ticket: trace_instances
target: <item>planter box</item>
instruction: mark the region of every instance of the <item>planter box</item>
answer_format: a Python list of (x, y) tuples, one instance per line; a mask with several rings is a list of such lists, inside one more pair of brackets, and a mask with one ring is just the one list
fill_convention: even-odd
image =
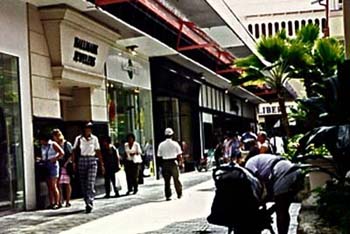
[[(325, 182), (332, 180), (331, 176), (328, 174), (324, 172), (312, 172), (310, 173), (309, 174), (310, 186), (310, 190), (312, 191), (317, 188), (322, 187), (327, 183)], [(320, 167), (334, 173), (335, 172), (335, 168), (333, 160), (331, 156), (326, 156), (323, 158), (313, 159), (309, 159), (305, 162), (312, 165)]]

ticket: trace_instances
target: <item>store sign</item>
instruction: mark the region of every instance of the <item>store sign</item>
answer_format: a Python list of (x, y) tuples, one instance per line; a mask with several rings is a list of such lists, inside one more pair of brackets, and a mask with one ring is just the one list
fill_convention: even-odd
[[(273, 102), (275, 103), (264, 103), (259, 105), (259, 116), (274, 115), (280, 115), (281, 113), (280, 108), (278, 102)], [(292, 108), (296, 108), (297, 106), (298, 105), (294, 102), (286, 102), (287, 113)]]
[(122, 69), (128, 73), (128, 76), (130, 80), (132, 80), (134, 76), (134, 75), (138, 75), (139, 73), (139, 71), (137, 67), (135, 66), (134, 65), (131, 59), (128, 59), (126, 62), (122, 63)]
[(212, 124), (213, 122), (213, 115), (212, 114), (204, 113), (203, 114), (203, 123), (207, 123)]
[[(91, 55), (91, 54), (98, 55), (98, 45), (92, 43), (82, 39), (78, 37), (75, 37), (74, 40), (74, 48), (78, 49), (80, 50), (75, 50), (74, 53), (73, 60), (76, 62), (80, 63), (93, 67), (96, 65), (96, 56)], [(90, 53), (89, 54), (85, 53), (86, 52)], [(84, 52), (80, 52), (83, 51), (85, 51)]]

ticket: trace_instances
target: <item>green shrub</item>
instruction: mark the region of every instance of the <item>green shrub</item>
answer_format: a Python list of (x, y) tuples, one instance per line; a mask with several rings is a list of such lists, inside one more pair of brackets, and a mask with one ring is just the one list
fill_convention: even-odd
[(342, 234), (350, 234), (350, 186), (338, 183), (331, 182), (327, 184), (326, 188), (321, 188), (316, 190), (317, 195), (319, 199), (318, 200), (318, 211), (321, 218), (329, 225), (338, 227)]

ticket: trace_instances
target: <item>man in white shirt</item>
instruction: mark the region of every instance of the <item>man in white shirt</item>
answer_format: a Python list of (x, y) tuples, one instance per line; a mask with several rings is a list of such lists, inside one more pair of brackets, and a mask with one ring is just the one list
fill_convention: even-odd
[(172, 139), (174, 132), (171, 128), (165, 129), (165, 134), (166, 140), (161, 143), (158, 148), (157, 156), (162, 159), (161, 168), (162, 166), (162, 173), (165, 183), (165, 195), (167, 201), (171, 200), (171, 196), (172, 194), (170, 184), (171, 177), (173, 177), (175, 188), (178, 198), (182, 198), (182, 185), (179, 179), (179, 169), (177, 159), (182, 155), (182, 151), (180, 146), (178, 142), (177, 142)]
[[(95, 194), (95, 182), (97, 174), (98, 167), (97, 160), (99, 159), (101, 166), (101, 170), (104, 175), (104, 165), (100, 149), (100, 145), (97, 137), (92, 134), (92, 128), (93, 126), (91, 122), (90, 122), (85, 125), (83, 130), (83, 134), (76, 137), (74, 144), (73, 162), (76, 162), (76, 157), (78, 157), (78, 172), (80, 180), (81, 186), (82, 191), (86, 205), (86, 213), (90, 213), (93, 208), (93, 202)], [(74, 168), (77, 167), (73, 164)]]

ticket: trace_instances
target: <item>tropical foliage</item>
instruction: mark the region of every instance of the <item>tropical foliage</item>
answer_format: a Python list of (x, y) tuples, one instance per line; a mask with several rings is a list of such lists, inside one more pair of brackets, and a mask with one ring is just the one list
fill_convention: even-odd
[[(244, 70), (239, 79), (233, 80), (233, 85), (251, 85), (264, 83), (276, 91), (281, 112), (281, 122), (286, 134), (289, 136), (289, 127), (288, 116), (285, 104), (286, 96), (284, 88), (289, 79), (302, 79), (309, 97), (314, 96), (314, 84), (316, 83), (322, 87), (324, 79), (335, 74), (338, 63), (342, 61), (344, 56), (343, 48), (337, 40), (333, 38), (319, 38), (319, 27), (311, 24), (309, 24), (300, 29), (295, 38), (287, 37), (286, 32), (283, 30), (274, 36), (264, 37), (257, 43), (257, 49), (258, 55), (252, 55), (235, 61), (235, 66)], [(301, 109), (300, 116), (305, 115), (305, 109)], [(296, 117), (298, 112), (294, 110)]]

